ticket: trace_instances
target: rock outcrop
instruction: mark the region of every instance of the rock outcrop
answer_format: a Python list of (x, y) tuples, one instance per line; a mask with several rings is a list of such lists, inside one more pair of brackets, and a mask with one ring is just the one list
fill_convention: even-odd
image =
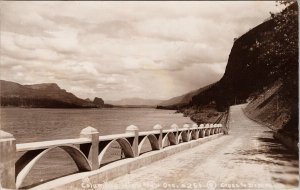
[(93, 101), (94, 104), (99, 108), (105, 107), (104, 106), (104, 102), (102, 98), (95, 97)]
[(280, 13), (276, 14), (271, 14), (271, 17), (263, 23), (255, 27), (238, 38), (234, 39), (234, 43), (230, 53), (225, 72), (222, 78), (212, 86), (194, 95), (189, 103), (179, 108), (180, 110), (189, 109), (200, 110), (207, 107), (211, 108), (214, 107), (216, 111), (226, 111), (230, 105), (241, 103), (251, 102), (246, 110), (248, 116), (260, 122), (273, 126), (274, 130), (282, 131), (298, 138), (298, 40), (298, 7), (297, 3), (293, 3)]

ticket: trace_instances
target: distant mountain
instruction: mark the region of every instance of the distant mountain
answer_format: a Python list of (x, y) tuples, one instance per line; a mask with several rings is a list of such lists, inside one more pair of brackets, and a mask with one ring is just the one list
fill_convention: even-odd
[(13, 82), (8, 81), (0, 80), (0, 86), (1, 106), (27, 107), (34, 107), (57, 108), (87, 108), (98, 107), (95, 104), (79, 98), (63, 89), (60, 88), (57, 84), (53, 83), (47, 83), (28, 85), (23, 85)]
[(93, 101), (94, 104), (98, 107), (104, 107), (104, 102), (102, 98), (95, 97)]
[(84, 100), (88, 102), (92, 102), (91, 99), (87, 98), (85, 99)]
[(168, 100), (162, 101), (157, 107), (157, 108), (164, 109), (176, 109), (178, 108), (189, 104), (193, 97), (194, 96), (209, 88), (214, 85), (214, 83), (206, 86), (182, 95), (180, 96), (175, 97)]
[(150, 99), (134, 98), (125, 98), (127, 99), (123, 99), (115, 101), (106, 101), (106, 103), (119, 106), (148, 106), (155, 107), (163, 101), (163, 100)]

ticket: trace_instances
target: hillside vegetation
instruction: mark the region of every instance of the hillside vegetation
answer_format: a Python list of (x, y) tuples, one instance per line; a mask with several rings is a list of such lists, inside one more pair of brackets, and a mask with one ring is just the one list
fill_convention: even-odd
[(253, 100), (247, 107), (245, 111), (248, 116), (253, 119), (268, 125), (275, 130), (281, 135), (294, 139), (294, 143), (298, 141), (298, 129), (299, 119), (298, 117), (299, 113), (298, 108), (299, 102), (298, 95), (298, 55), (299, 51), (298, 46), (298, 10), (297, 3), (294, 3), (281, 13), (276, 15), (272, 15), (272, 19), (275, 24), (274, 31), (262, 44), (260, 48), (261, 53), (260, 58), (270, 62), (273, 68), (271, 71), (275, 73), (277, 80), (276, 82), (272, 81), (270, 85), (261, 92), (260, 96), (254, 96)]
[(273, 126), (273, 130), (283, 131), (298, 139), (298, 7), (297, 3), (293, 3), (280, 13), (276, 14), (271, 13), (271, 17), (266, 21), (252, 29), (235, 40), (231, 50), (225, 72), (222, 78), (212, 86), (193, 96), (191, 101), (186, 105), (179, 107), (181, 111), (186, 113), (197, 122), (209, 122), (211, 117), (203, 116), (203, 110), (209, 109), (211, 113), (219, 114), (227, 110), (229, 106), (234, 104), (250, 102), (245, 112), (249, 117), (257, 121)]

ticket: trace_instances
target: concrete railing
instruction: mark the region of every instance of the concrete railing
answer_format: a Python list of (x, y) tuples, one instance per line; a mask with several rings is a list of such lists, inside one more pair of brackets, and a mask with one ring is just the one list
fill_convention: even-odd
[[(221, 133), (225, 130), (222, 124), (212, 124), (190, 125), (186, 124), (180, 129), (176, 124), (172, 124), (170, 129), (163, 129), (161, 125), (155, 125), (152, 131), (146, 131), (140, 132), (137, 126), (131, 125), (126, 128), (126, 132), (122, 134), (99, 136), (99, 132), (95, 128), (91, 127), (84, 128), (81, 132), (79, 138), (74, 139), (56, 140), (39, 142), (16, 144), (15, 138), (10, 134), (0, 130), (0, 149), (1, 147), (0, 162), (2, 165), (1, 184), (1, 188), (16, 189), (20, 188), (26, 176), (33, 167), (46, 153), (55, 148), (60, 148), (70, 155), (78, 168), (79, 172), (90, 171), (99, 169), (103, 163), (103, 158), (112, 143), (117, 142), (120, 146), (124, 154), (125, 158), (130, 158), (137, 157), (142, 154), (141, 150), (148, 138), (152, 151), (163, 149), (168, 146), (175, 146), (180, 143), (184, 143), (211, 135)], [(19, 152), (25, 153), (16, 161), (16, 154)]]

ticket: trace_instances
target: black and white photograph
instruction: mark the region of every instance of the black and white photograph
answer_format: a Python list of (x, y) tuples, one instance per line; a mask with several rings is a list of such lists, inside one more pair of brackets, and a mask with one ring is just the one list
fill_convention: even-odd
[(0, 1), (0, 190), (195, 190), (295, 190), (299, 188), (299, 33), (298, 4), (297, 0), (246, 1)]

